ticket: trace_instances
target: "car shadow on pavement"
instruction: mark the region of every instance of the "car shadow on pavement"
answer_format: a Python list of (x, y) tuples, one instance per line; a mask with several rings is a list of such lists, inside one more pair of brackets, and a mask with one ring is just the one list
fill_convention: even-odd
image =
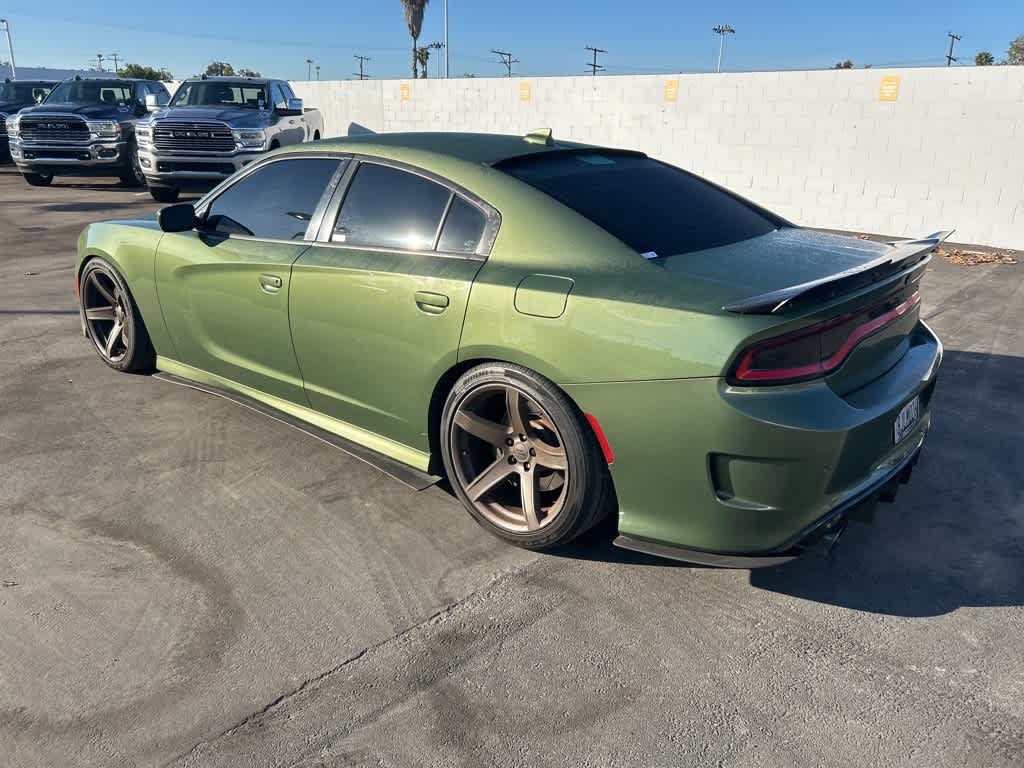
[[(963, 607), (1024, 606), (1024, 442), (1020, 437), (1023, 410), (1018, 389), (1024, 378), (1024, 358), (947, 350), (932, 406), (932, 430), (910, 484), (902, 487), (894, 504), (879, 504), (871, 525), (852, 523), (829, 557), (809, 554), (783, 566), (750, 570), (750, 586), (798, 598), (873, 613), (914, 617), (941, 615)], [(612, 544), (616, 529), (613, 521), (553, 554), (563, 557), (664, 567), (697, 567), (617, 549)]]

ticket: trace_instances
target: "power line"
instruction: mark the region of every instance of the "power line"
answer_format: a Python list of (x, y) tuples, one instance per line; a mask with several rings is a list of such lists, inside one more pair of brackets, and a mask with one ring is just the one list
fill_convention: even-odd
[(952, 55), (955, 42), (961, 40), (960, 36), (949, 31), (948, 35), (950, 39), (949, 51), (946, 57), (947, 63), (947, 67), (951, 65), (954, 62), (958, 61), (958, 59)]
[(585, 66), (591, 67), (591, 74), (595, 77), (598, 71), (603, 71), (605, 67), (598, 64), (597, 61), (598, 54), (607, 52), (607, 50), (589, 46), (584, 49), (593, 52), (593, 61)]
[(359, 70), (358, 74), (354, 73), (353, 74), (358, 77), (361, 81), (369, 78), (369, 76), (365, 74), (364, 69), (364, 62), (370, 61), (371, 57), (360, 55), (354, 55), (354, 58), (359, 61)]
[(499, 62), (506, 67), (507, 73), (507, 77), (512, 77), (512, 65), (515, 63), (519, 63), (519, 60), (512, 57), (512, 53), (493, 49), (490, 51), (500, 57), (501, 61)]

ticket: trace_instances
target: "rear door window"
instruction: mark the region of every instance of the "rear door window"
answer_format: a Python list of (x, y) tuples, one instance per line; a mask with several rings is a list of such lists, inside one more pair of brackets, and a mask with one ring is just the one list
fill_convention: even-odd
[(332, 242), (358, 246), (389, 248), (409, 250), (432, 250), (438, 229), (452, 193), (445, 187), (418, 175), (375, 163), (361, 163), (346, 194), (331, 237)]
[(456, 196), (451, 205), (443, 226), (437, 249), (442, 252), (471, 254), (476, 252), (484, 233), (486, 225), (486, 218), (481, 210), (460, 197)]
[(495, 166), (531, 185), (584, 216), (641, 254), (656, 256), (670, 256), (722, 246), (770, 233), (783, 223), (731, 194), (685, 171), (638, 154), (595, 150), (545, 153), (507, 160)]
[(296, 158), (271, 162), (245, 176), (214, 199), (208, 209), (203, 230), (225, 235), (239, 235), (264, 239), (295, 240), (306, 240), (308, 226), (332, 178), (343, 161), (337, 158)]

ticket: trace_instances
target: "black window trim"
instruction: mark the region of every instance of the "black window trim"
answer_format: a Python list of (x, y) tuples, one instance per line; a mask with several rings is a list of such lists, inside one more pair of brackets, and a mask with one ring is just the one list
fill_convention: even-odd
[[(343, 179), (337, 187), (320, 220), (320, 226), (315, 239), (317, 246), (352, 250), (464, 259), (485, 261), (490, 254), (501, 223), (501, 215), (495, 208), (478, 196), (456, 183), (422, 168), (398, 161), (369, 155), (352, 154)], [(359, 167), (364, 163), (380, 165), (422, 177), (447, 189), (450, 194), (434, 237), (431, 249), (405, 249), (392, 247), (355, 245), (332, 242), (330, 238), (333, 225)], [(441, 235), (456, 195), (482, 212), (485, 219), (484, 233), (474, 253), (437, 250)]]
[(316, 245), (315, 235), (320, 228), (326, 208), (352, 163), (351, 153), (335, 152), (296, 152), (276, 156), (254, 162), (241, 171), (237, 176), (233, 176), (219, 184), (195, 204), (197, 222), (204, 221), (210, 207), (220, 196), (253, 173), (274, 163), (300, 159), (330, 159), (339, 161), (339, 166), (324, 189), (307, 226), (305, 235), (301, 240), (272, 238), (226, 233), (220, 233), (202, 229), (197, 226), (194, 230), (202, 234), (230, 239), (275, 243)]

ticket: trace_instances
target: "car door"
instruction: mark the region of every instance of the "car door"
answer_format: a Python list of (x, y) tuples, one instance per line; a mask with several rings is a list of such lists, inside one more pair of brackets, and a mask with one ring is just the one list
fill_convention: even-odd
[(179, 362), (269, 394), (303, 405), (307, 403), (289, 332), (288, 311), (291, 264), (308, 248), (312, 233), (308, 232), (342, 175), (343, 157), (321, 155), (313, 156), (287, 156), (270, 159), (253, 167), (197, 208), (200, 224), (194, 231), (164, 234), (157, 249), (155, 273), (162, 310)]
[(296, 353), (312, 407), (338, 419), (425, 452), (429, 449), (427, 422), (433, 389), (441, 374), (455, 363), (471, 285), (496, 234), (498, 215), (483, 202), (437, 178), (397, 165), (365, 160), (351, 165), (325, 214), (317, 240), (293, 265), (290, 316)]
[(300, 143), (305, 139), (305, 131), (302, 122), (303, 116), (280, 114), (281, 110), (287, 110), (289, 97), (282, 82), (272, 81), (270, 88), (271, 98), (275, 109), (278, 113), (279, 142), (282, 146)]

